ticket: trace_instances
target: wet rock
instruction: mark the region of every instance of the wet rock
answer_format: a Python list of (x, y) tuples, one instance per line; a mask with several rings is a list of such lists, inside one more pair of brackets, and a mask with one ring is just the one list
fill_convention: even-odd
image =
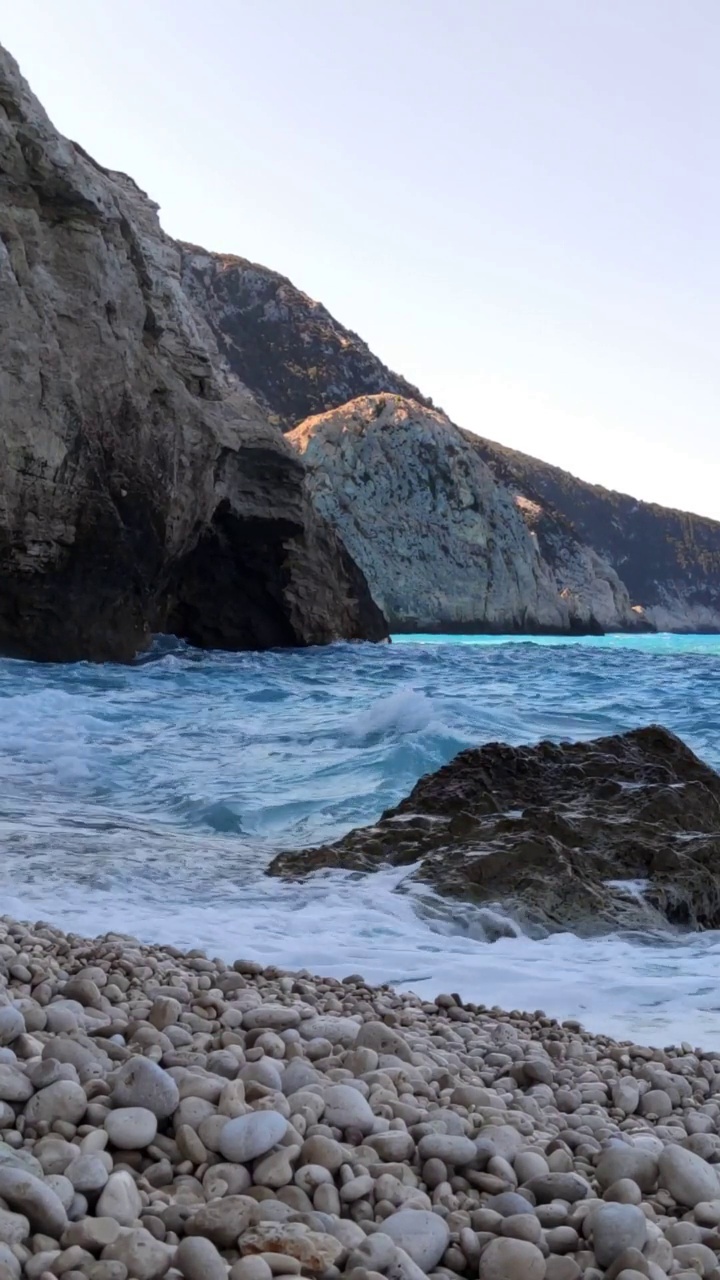
[[(325, 866), (368, 871), (387, 865), (420, 864), (416, 876), (449, 897), (503, 905), (529, 928), (569, 929), (587, 935), (623, 928), (657, 928), (669, 924), (693, 928), (720, 928), (720, 901), (713, 872), (720, 854), (717, 814), (720, 803), (720, 776), (698, 759), (677, 737), (657, 725), (594, 741), (518, 747), (495, 743), (464, 752), (438, 771), (421, 779), (408, 797), (368, 829), (356, 829), (332, 845), (279, 855), (269, 867), (270, 874), (299, 875)], [(633, 881), (648, 883), (644, 894), (630, 893), (623, 884)], [(658, 841), (662, 842), (663, 858), (657, 856)]]

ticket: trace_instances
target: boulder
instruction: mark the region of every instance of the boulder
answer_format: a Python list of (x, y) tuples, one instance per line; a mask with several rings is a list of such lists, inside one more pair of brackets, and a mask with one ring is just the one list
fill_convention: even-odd
[[(269, 874), (297, 876), (323, 867), (363, 871), (417, 863), (414, 876), (445, 895), (494, 907), (501, 903), (528, 932), (538, 934), (557, 929), (592, 935), (615, 930), (677, 927), (695, 930), (720, 928), (720, 890), (716, 870), (720, 856), (720, 776), (671, 733), (658, 725), (591, 741), (515, 747), (497, 742), (462, 752), (446, 766), (420, 779), (406, 800), (386, 811), (374, 826), (354, 830), (331, 845), (280, 854), (270, 865)], [(635, 1178), (634, 1162), (648, 1162), (647, 1154), (628, 1149), (603, 1155), (603, 1186), (621, 1177)], [(488, 941), (514, 929), (494, 910), (486, 913)]]

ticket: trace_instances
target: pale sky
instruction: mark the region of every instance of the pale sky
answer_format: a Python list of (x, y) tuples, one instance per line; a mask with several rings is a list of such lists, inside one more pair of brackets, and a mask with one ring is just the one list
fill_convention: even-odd
[(420, 386), (461, 425), (551, 461), (589, 480), (720, 518), (720, 170), (716, 135), (720, 116), (720, 0), (204, 0), (0, 0), (0, 34), (58, 127), (106, 165), (127, 171), (160, 203), (163, 226), (175, 236), (253, 259), (284, 273), (365, 339), (384, 361)]

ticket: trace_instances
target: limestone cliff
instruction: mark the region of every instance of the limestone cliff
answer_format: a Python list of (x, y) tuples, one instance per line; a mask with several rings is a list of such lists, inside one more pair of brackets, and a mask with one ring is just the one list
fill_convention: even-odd
[(316, 509), (334, 525), (365, 574), (375, 598), (395, 631), (456, 631), (549, 633), (635, 627), (637, 621), (619, 579), (560, 523), (552, 531), (558, 555), (569, 562), (560, 584), (544, 558), (524, 512), (477, 454), (474, 437), (451, 424), (442, 414), (398, 396), (361, 397), (329, 413), (308, 419), (287, 436), (304, 458)]
[(386, 628), (361, 575), (330, 528), (316, 515), (306, 493), (302, 465), (247, 388), (225, 367), (208, 326), (181, 287), (181, 249), (159, 227), (156, 206), (125, 176), (104, 169), (56, 131), (7, 52), (0, 50), (0, 402), (0, 652), (50, 659), (126, 659), (146, 643), (152, 630), (167, 627), (197, 643), (233, 647), (320, 643), (340, 637), (381, 637)]
[(640, 501), (626, 495), (584, 482), (563, 470), (488, 440), (478, 438), (477, 448), (498, 479), (518, 494), (528, 495), (529, 503), (561, 513), (580, 538), (617, 569), (635, 606), (658, 631), (720, 632), (720, 523), (704, 517)]
[[(587, 484), (540, 461), (471, 434), (480, 457), (489, 466), (499, 484), (509, 490), (545, 562), (545, 569), (575, 626), (587, 630), (663, 629), (696, 631), (720, 629), (720, 523), (649, 504)], [(433, 403), (379, 361), (359, 338), (282, 276), (241, 258), (209, 253), (183, 245), (183, 281), (210, 324), (232, 368), (244, 378), (284, 430), (298, 425), (305, 417), (331, 411), (356, 398), (386, 392), (431, 408)], [(535, 607), (531, 596), (527, 602), (531, 618)]]

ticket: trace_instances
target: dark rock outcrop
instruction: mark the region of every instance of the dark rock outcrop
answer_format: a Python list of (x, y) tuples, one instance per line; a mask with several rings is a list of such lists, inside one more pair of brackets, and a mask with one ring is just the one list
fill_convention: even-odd
[(207, 324), (182, 289), (180, 248), (160, 230), (156, 207), (131, 179), (103, 168), (56, 131), (8, 54), (0, 49), (0, 399), (0, 652), (40, 659), (130, 659), (155, 630), (171, 626), (190, 640), (232, 648), (322, 643), (341, 637), (380, 638), (387, 630), (361, 575), (308, 499), (302, 465), (247, 388), (226, 368)]
[(320, 303), (313, 300), (278, 273), (235, 255), (211, 253), (195, 245), (181, 244), (183, 286), (205, 316), (227, 361), (282, 430), (289, 430), (306, 417), (336, 407), (356, 397), (386, 391), (410, 398), (431, 408), (433, 402), (403, 378), (386, 368), (358, 335), (340, 325)]
[(494, 743), (463, 752), (442, 769), (421, 779), (407, 798), (384, 814), (375, 826), (355, 830), (332, 845), (279, 855), (269, 867), (272, 874), (298, 876), (319, 868), (334, 867), (362, 871), (417, 864), (416, 877), (447, 897), (490, 906), (501, 905), (529, 930), (569, 930), (588, 935), (623, 929), (655, 929), (668, 926), (695, 930), (720, 928), (720, 775), (700, 761), (680, 739), (661, 727), (652, 726), (619, 735), (585, 742), (516, 747)]
[[(467, 432), (500, 486), (509, 491), (536, 543), (566, 613), (575, 619), (570, 629), (585, 631), (630, 630), (716, 631), (720, 629), (720, 523), (646, 503), (593, 486), (538, 460)], [(213, 330), (232, 369), (245, 380), (284, 431), (298, 426), (304, 419), (339, 409), (350, 401), (382, 393), (403, 397), (432, 410), (432, 403), (375, 357), (363, 341), (281, 275), (240, 258), (210, 253), (187, 244), (183, 248), (183, 282)], [(528, 598), (528, 618), (533, 618), (533, 602)], [(438, 616), (435, 629), (442, 629), (443, 620)]]

